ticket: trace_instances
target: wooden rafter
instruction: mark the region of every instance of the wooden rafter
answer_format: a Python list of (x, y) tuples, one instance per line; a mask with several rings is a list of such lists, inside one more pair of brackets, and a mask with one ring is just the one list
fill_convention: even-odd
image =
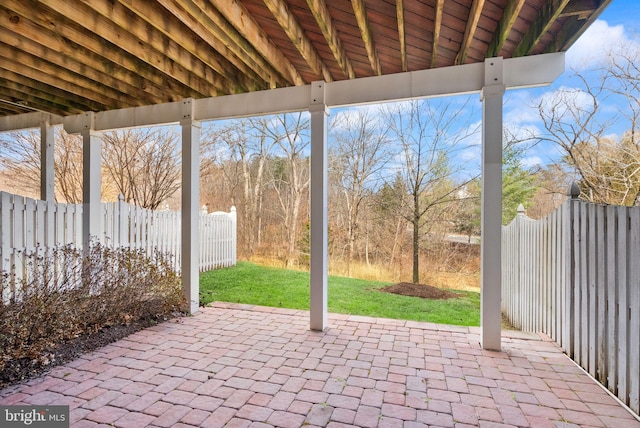
[(470, 9), (469, 18), (468, 16), (465, 32), (461, 46), (455, 60), (455, 64), (464, 64), (466, 60), (469, 48), (474, 37), (484, 4), (484, 0), (474, 0)]
[(273, 43), (265, 32), (251, 16), (244, 6), (237, 1), (221, 0), (210, 0), (217, 9), (240, 34), (277, 70), (290, 82), (296, 85), (300, 85), (304, 84), (303, 79), (295, 68), (278, 47)]
[(406, 47), (405, 27), (404, 22), (404, 9), (403, 0), (396, 0), (396, 11), (398, 27), (398, 33), (400, 44), (400, 49), (401, 63), (403, 72), (407, 72), (408, 68), (407, 64)]
[[(211, 38), (206, 42), (201, 38), (207, 33), (195, 32), (194, 27), (185, 25), (185, 23), (179, 20), (164, 8), (158, 6), (157, 2), (141, 1), (127, 1), (122, 3), (144, 21), (185, 51), (222, 76), (228, 81), (235, 81), (236, 88), (232, 86), (228, 87), (235, 92), (248, 90), (266, 89), (265, 83), (259, 84), (257, 75), (242, 62), (235, 64), (229, 60), (235, 57), (230, 51), (222, 53), (217, 49), (224, 49), (224, 45), (216, 42)], [(112, 15), (117, 8), (114, 4)]]
[(529, 54), (531, 51), (538, 43), (543, 36), (550, 28), (557, 19), (560, 16), (570, 0), (552, 0), (544, 3), (542, 7), (539, 11), (535, 19), (532, 23), (529, 29), (524, 35), (521, 41), (513, 53), (513, 57), (523, 56)]
[[(189, 81), (196, 86), (200, 80), (200, 86), (208, 89), (212, 96), (242, 91), (244, 86), (240, 82), (236, 83), (216, 70), (224, 67), (214, 58), (209, 59), (214, 65), (204, 63), (190, 52), (182, 48), (176, 41), (157, 31), (152, 31), (152, 26), (130, 12), (119, 2), (103, 2), (92, 0), (81, 0), (70, 5), (69, 10), (61, 12), (67, 16), (73, 16), (74, 20), (93, 32), (115, 44), (121, 44), (124, 49), (129, 50), (132, 54), (140, 48), (146, 46), (139, 54), (147, 56), (156, 54), (172, 65), (170, 73), (175, 73), (174, 69), (184, 75), (185, 81)], [(78, 13), (82, 13), (94, 15), (94, 20), (76, 19)], [(54, 0), (42, 0), (52, 6), (59, 3)], [(217, 89), (212, 91), (212, 85)], [(114, 23), (116, 28), (114, 32)]]
[(157, 0), (163, 6), (233, 64), (241, 73), (250, 75), (254, 74), (271, 86), (278, 84), (282, 86), (287, 84), (286, 80), (246, 42), (234, 28), (207, 1), (201, 9), (192, 0)]
[(331, 74), (297, 20), (283, 0), (263, 0), (282, 28), (315, 74), (319, 75), (327, 82), (333, 81)]
[(356, 18), (363, 42), (365, 46), (372, 69), (376, 75), (381, 75), (382, 73), (380, 62), (376, 49), (365, 6), (364, 0), (352, 0), (352, 5), (355, 17)]
[(135, 99), (129, 95), (120, 93), (97, 82), (91, 82), (80, 78), (82, 77), (65, 69), (61, 69), (44, 59), (30, 55), (4, 44), (0, 44), (0, 58), (2, 58), (2, 69), (16, 73), (44, 85), (63, 90), (71, 94), (75, 94), (83, 97), (90, 101), (95, 107), (91, 109), (98, 109), (106, 105), (117, 105), (122, 108), (135, 103)]
[(46, 86), (45, 83), (34, 80), (21, 74), (18, 74), (8, 70), (0, 69), (0, 79), (3, 79), (3, 86), (9, 90), (15, 91), (16, 94), (20, 93), (27, 97), (36, 98), (50, 102), (54, 105), (64, 106), (67, 110), (82, 111), (99, 110), (104, 108), (103, 104), (97, 103), (86, 99), (73, 93), (56, 88)]
[[(49, 9), (45, 8), (38, 4), (29, 4), (20, 0), (4, 0), (2, 5), (10, 9), (10, 14), (13, 18), (6, 27), (12, 26), (11, 31), (21, 34), (41, 43), (54, 39), (58, 41), (51, 48), (82, 59), (85, 63), (89, 62), (97, 68), (108, 69), (115, 77), (124, 76), (134, 76), (130, 82), (159, 95), (163, 94), (169, 100), (172, 93), (180, 93), (182, 97), (198, 97), (203, 95), (195, 89), (179, 81), (169, 74), (162, 75), (157, 73), (157, 69), (148, 63), (141, 63), (132, 55), (123, 53), (117, 46), (90, 36), (87, 32), (67, 21), (61, 21), (59, 16)], [(83, 46), (91, 55), (87, 57), (82, 56), (83, 50), (75, 50), (77, 46)], [(64, 38), (58, 31), (58, 26), (64, 26)], [(41, 34), (51, 34), (50, 38), (39, 39)], [(26, 17), (35, 17), (37, 21), (31, 21)], [(90, 61), (95, 58), (95, 63)]]
[(441, 28), (444, 3), (444, 0), (437, 0), (435, 6), (435, 17), (432, 48), (431, 68), (435, 68), (437, 63), (437, 54)]
[(7, 100), (19, 100), (21, 105), (24, 105), (26, 109), (35, 110), (37, 109), (42, 110), (59, 115), (74, 114), (82, 113), (82, 111), (75, 108), (66, 108), (60, 104), (40, 97), (31, 95), (24, 92), (14, 90), (2, 86), (0, 89), (0, 98)]
[(498, 57), (504, 43), (508, 37), (526, 0), (509, 0), (505, 8), (501, 19), (498, 24), (492, 40), (489, 45), (486, 57)]
[(324, 36), (326, 41), (338, 64), (347, 78), (352, 80), (356, 77), (352, 66), (346, 52), (343, 47), (339, 36), (326, 5), (325, 0), (307, 0), (307, 3), (320, 29)]
[[(147, 104), (164, 102), (166, 98), (166, 92), (163, 97), (160, 88), (150, 84), (141, 89), (141, 78), (119, 67), (111, 67), (112, 73), (105, 73), (98, 69), (92, 67), (88, 64), (97, 64), (102, 61), (91, 52), (75, 44), (64, 43), (45, 29), (40, 27), (34, 31), (22, 32), (22, 34), (28, 34), (38, 40), (33, 40), (20, 36), (16, 32), (6, 31), (0, 31), (0, 42), (33, 56), (41, 58), (47, 58), (52, 64), (88, 78), (101, 85), (114, 89), (119, 92), (129, 94), (142, 103)], [(6, 20), (0, 20), (0, 28), (5, 27)], [(88, 59), (87, 63), (79, 62), (80, 58)], [(23, 19), (22, 24), (32, 24)], [(27, 25), (22, 26), (24, 30)]]

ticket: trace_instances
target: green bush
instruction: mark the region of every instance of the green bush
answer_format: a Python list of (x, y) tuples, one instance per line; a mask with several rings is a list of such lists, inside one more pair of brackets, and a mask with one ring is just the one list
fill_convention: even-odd
[(180, 277), (172, 267), (171, 260), (167, 255), (156, 253), (149, 258), (144, 251), (126, 248), (114, 249), (95, 243), (86, 254), (69, 246), (49, 251), (40, 249), (26, 257), (27, 262), (20, 271), (21, 277), (4, 271), (0, 272), (0, 289), (6, 301), (0, 300), (0, 384), (14, 380), (24, 366), (45, 366), (52, 363), (52, 350), (64, 343), (78, 337), (95, 333), (110, 326), (125, 325), (143, 320), (156, 320), (186, 310), (185, 302), (180, 285)]

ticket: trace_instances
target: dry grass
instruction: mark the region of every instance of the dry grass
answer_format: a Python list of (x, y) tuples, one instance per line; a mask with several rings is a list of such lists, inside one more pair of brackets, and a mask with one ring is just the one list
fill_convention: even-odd
[[(479, 259), (479, 247), (452, 243), (442, 243), (430, 251), (425, 251), (420, 260), (420, 282), (438, 288), (480, 292)], [(355, 278), (372, 281), (397, 282), (408, 282), (412, 280), (412, 262), (411, 257), (406, 256), (398, 259), (392, 265), (372, 263), (368, 264), (356, 260), (351, 263), (351, 272), (349, 276), (349, 267), (343, 258), (330, 258), (328, 270), (330, 275)], [(257, 255), (250, 258), (251, 262), (264, 266), (279, 268), (285, 268), (282, 260), (266, 255)], [(301, 265), (292, 269), (301, 271), (308, 271), (308, 266)]]

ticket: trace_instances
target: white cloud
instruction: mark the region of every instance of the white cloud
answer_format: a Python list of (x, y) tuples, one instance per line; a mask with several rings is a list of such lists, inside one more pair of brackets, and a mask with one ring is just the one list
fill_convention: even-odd
[(544, 164), (543, 160), (538, 156), (534, 155), (530, 156), (528, 156), (522, 159), (522, 166), (526, 168), (529, 168), (537, 166), (543, 166)]
[(630, 43), (623, 25), (610, 26), (606, 21), (600, 20), (596, 20), (582, 35), (567, 52), (566, 57), (566, 65), (568, 69), (581, 70), (592, 69), (606, 64), (609, 57), (609, 53), (613, 51), (618, 47)]

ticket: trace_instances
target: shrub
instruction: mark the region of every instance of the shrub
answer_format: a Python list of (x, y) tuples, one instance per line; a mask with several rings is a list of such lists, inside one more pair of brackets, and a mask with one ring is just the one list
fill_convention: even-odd
[(55, 363), (55, 349), (67, 342), (84, 335), (91, 335), (107, 327), (160, 319), (185, 310), (179, 276), (172, 267), (171, 260), (167, 255), (156, 253), (150, 257), (143, 251), (123, 247), (114, 249), (94, 243), (87, 254), (68, 246), (53, 250), (38, 250), (26, 256), (24, 266), (13, 273), (0, 271), (0, 290), (5, 299), (0, 299), (0, 384), (17, 380), (25, 372), (24, 367), (42, 367)]

